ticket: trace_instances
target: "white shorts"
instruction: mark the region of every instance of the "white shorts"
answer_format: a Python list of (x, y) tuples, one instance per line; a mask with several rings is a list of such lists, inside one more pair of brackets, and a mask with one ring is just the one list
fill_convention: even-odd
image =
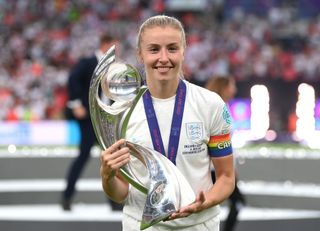
[[(220, 220), (219, 216), (217, 216), (205, 222), (193, 226), (175, 227), (171, 227), (160, 225), (155, 225), (150, 227), (145, 230), (148, 231), (169, 231), (173, 230), (194, 231), (219, 231)], [(140, 222), (132, 217), (125, 214), (123, 214), (122, 227), (122, 231), (139, 231), (140, 229)]]

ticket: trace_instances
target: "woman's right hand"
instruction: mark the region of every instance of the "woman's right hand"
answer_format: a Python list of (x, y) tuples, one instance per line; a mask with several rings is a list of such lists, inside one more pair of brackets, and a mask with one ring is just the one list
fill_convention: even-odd
[(125, 146), (125, 142), (127, 142), (123, 139), (120, 139), (108, 148), (105, 150), (101, 152), (101, 156), (100, 158), (101, 164), (100, 173), (103, 180), (108, 182), (111, 179), (118, 173), (119, 168), (126, 164), (130, 161), (130, 157), (129, 148)]

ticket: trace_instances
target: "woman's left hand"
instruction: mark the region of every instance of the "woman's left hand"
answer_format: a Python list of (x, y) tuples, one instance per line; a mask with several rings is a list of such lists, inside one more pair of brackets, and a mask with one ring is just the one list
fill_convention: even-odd
[(206, 199), (203, 191), (201, 191), (194, 202), (186, 206), (181, 208), (177, 211), (170, 215), (166, 220), (173, 220), (179, 218), (187, 217), (192, 214), (195, 213), (197, 213), (205, 209), (206, 209), (205, 202)]

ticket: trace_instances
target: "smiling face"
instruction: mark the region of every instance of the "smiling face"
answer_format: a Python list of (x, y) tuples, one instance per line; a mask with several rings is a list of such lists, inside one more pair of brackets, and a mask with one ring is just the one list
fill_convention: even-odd
[(139, 47), (139, 56), (140, 60), (144, 63), (145, 70), (147, 78), (147, 81), (165, 81), (176, 80), (178, 79), (182, 69), (182, 63), (184, 59), (184, 50), (182, 34), (179, 30), (173, 27), (168, 25), (169, 26), (155, 26), (145, 29), (141, 35)]

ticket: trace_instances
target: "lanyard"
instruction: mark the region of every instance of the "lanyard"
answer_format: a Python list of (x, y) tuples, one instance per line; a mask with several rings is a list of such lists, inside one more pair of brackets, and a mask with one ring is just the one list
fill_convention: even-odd
[[(173, 163), (176, 164), (176, 159), (177, 151), (179, 143), (180, 133), (183, 115), (186, 96), (186, 85), (181, 79), (178, 86), (176, 95), (173, 115), (172, 120), (170, 135), (168, 147), (168, 154), (167, 158)], [(155, 150), (165, 155), (164, 147), (159, 127), (155, 111), (153, 105), (151, 95), (148, 89), (143, 96), (143, 99), (146, 116), (148, 123), (149, 129), (153, 144)]]

